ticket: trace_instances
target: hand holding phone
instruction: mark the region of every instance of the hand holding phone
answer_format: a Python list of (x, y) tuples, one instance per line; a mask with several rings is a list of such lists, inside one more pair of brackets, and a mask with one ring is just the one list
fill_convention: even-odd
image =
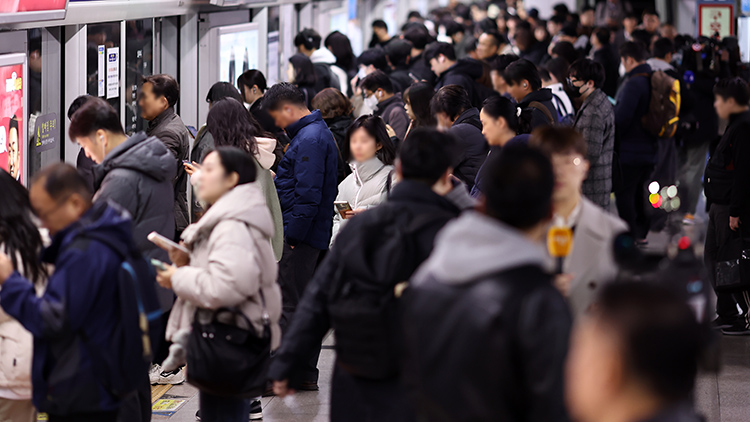
[(346, 214), (348, 211), (352, 211), (352, 208), (348, 201), (336, 201), (335, 200), (334, 205), (336, 208), (342, 219), (346, 219), (347, 218)]
[(157, 259), (153, 259), (153, 257), (150, 261), (152, 265), (160, 271), (166, 271), (167, 269), (167, 265), (163, 262)]
[(190, 251), (183, 246), (178, 244), (162, 235), (154, 231), (150, 233), (147, 237), (147, 239), (161, 248), (168, 251), (175, 249), (183, 252), (189, 255)]

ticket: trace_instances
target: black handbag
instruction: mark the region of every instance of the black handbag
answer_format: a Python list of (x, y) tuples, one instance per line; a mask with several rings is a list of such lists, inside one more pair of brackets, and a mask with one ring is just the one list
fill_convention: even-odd
[[(261, 298), (263, 309), (263, 333), (259, 338), (249, 320), (238, 308), (221, 308), (215, 311), (210, 321), (201, 323), (198, 313), (206, 310), (197, 310), (187, 348), (187, 381), (203, 392), (222, 397), (252, 398), (261, 396), (266, 389), (267, 373), (271, 358), (271, 344), (270, 321), (262, 291)], [(219, 315), (229, 315), (232, 321), (243, 321), (248, 329), (219, 321)]]
[(715, 289), (717, 292), (730, 293), (738, 292), (746, 290), (750, 290), (750, 240), (740, 233), (730, 238), (728, 243), (721, 248), (719, 252), (720, 259), (716, 262), (715, 277)]

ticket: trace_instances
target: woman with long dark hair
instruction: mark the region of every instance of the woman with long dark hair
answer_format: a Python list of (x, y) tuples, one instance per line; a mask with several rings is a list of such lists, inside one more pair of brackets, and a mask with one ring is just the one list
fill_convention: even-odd
[[(38, 257), (43, 245), (41, 234), (33, 221), (28, 193), (25, 188), (6, 172), (0, 170), (0, 191), (2, 195), (0, 202), (0, 250), (13, 260), (14, 269), (36, 284), (38, 290), (42, 289), (47, 277), (47, 270)], [(0, 309), (0, 354), (4, 358), (0, 360), (0, 420), (9, 420), (23, 422), (36, 421), (36, 411), (32, 403), (31, 368), (31, 361), (33, 346), (33, 337), (21, 324)]]
[(411, 121), (410, 125), (407, 131), (407, 135), (413, 129), (420, 127), (429, 127), (434, 128), (437, 124), (435, 117), (431, 112), (430, 107), (430, 102), (435, 92), (433, 87), (429, 83), (423, 82), (417, 82), (408, 87), (403, 94), (404, 107)]
[(349, 38), (339, 31), (333, 31), (325, 38), (324, 45), (333, 53), (336, 58), (336, 63), (334, 64), (344, 70), (350, 80), (357, 74), (358, 68), (355, 55), (354, 55)]
[(289, 58), (289, 66), (287, 72), (288, 80), (302, 90), (305, 95), (308, 108), (311, 108), (311, 102), (317, 93), (315, 88), (317, 79), (314, 66), (309, 57), (301, 53), (297, 53)]
[(275, 230), (272, 243), (277, 260), (281, 257), (283, 245), (283, 222), (280, 204), (270, 168), (274, 161), (273, 148), (276, 139), (271, 138), (245, 109), (241, 103), (232, 99), (225, 99), (217, 102), (211, 109), (207, 117), (207, 127), (213, 136), (215, 147), (235, 147), (244, 151), (254, 159), (257, 175), (257, 180), (261, 187), (265, 197), (267, 205), (272, 216)]
[(342, 153), (344, 160), (349, 162), (353, 172), (339, 184), (338, 195), (335, 201), (347, 201), (351, 210), (343, 212), (335, 211), (333, 225), (332, 244), (341, 227), (345, 224), (346, 220), (364, 211), (381, 203), (386, 196), (396, 154), (396, 149), (386, 129), (386, 125), (380, 116), (364, 115), (356, 119), (347, 132), (346, 139)]

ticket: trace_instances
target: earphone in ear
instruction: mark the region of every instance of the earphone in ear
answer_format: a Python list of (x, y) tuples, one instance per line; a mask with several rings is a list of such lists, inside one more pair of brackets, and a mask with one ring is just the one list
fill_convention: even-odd
[(523, 87), (526, 88), (527, 86), (526, 82), (525, 84), (524, 82)]

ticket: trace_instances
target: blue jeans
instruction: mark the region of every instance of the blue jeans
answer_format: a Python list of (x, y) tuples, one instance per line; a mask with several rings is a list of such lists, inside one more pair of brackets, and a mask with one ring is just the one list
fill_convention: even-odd
[(201, 391), (199, 394), (200, 403), (201, 419), (204, 422), (247, 422), (249, 411), (249, 400), (238, 398), (215, 396)]

